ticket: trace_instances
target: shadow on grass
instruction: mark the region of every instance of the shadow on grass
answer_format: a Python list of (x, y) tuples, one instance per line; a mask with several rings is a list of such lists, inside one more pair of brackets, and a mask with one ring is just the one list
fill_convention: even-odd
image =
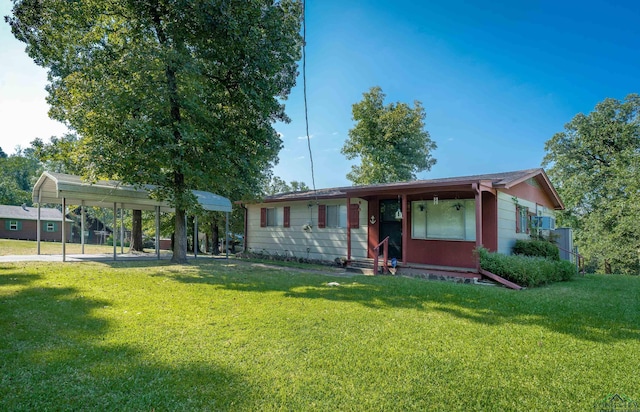
[(251, 393), (238, 374), (210, 364), (167, 364), (131, 346), (111, 343), (107, 340), (112, 324), (94, 313), (110, 305), (109, 301), (86, 299), (73, 287), (59, 288), (38, 284), (39, 275), (23, 275), (3, 270), (0, 274), (0, 329), (2, 333), (0, 340), (0, 410), (225, 410), (234, 407), (242, 408), (243, 399), (251, 398)]
[[(496, 287), (477, 286), (385, 276), (372, 277), (368, 276), (339, 277), (297, 272), (289, 269), (267, 269), (249, 265), (224, 264), (216, 262), (203, 262), (187, 267), (166, 268), (171, 278), (184, 283), (200, 283), (243, 292), (281, 292), (286, 297), (301, 299), (322, 299), (332, 301), (354, 302), (375, 309), (401, 308), (425, 311), (437, 311), (476, 323), (499, 326), (504, 324), (535, 325), (580, 339), (602, 342), (640, 339), (640, 284), (640, 278), (628, 277), (607, 278), (594, 276), (523, 291), (514, 291)], [(341, 286), (329, 286), (328, 282), (338, 282)], [(166, 271), (159, 276), (167, 276)]]

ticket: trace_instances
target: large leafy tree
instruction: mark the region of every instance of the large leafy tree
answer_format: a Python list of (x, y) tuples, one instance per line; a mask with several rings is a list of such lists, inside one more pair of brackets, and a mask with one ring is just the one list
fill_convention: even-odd
[(346, 177), (355, 184), (371, 184), (415, 180), (418, 172), (430, 170), (436, 162), (431, 153), (436, 149), (436, 144), (432, 141), (424, 123), (426, 114), (420, 102), (415, 100), (413, 109), (405, 103), (398, 102), (384, 105), (385, 95), (380, 87), (372, 87), (370, 91), (363, 94), (363, 100), (353, 105), (352, 110), (355, 127), (349, 131), (349, 138), (345, 143), (341, 152), (349, 159), (360, 158), (360, 165), (354, 165)]
[(593, 265), (606, 272), (631, 273), (638, 274), (640, 257), (640, 95), (630, 94), (623, 101), (609, 98), (599, 103), (591, 113), (577, 115), (565, 126), (565, 130), (554, 135), (545, 145), (546, 153), (543, 163), (566, 205), (566, 210), (561, 216), (562, 223), (575, 228), (576, 241), (582, 253), (591, 259)]
[(188, 189), (210, 190), (224, 195), (231, 192), (251, 193), (259, 188), (261, 175), (275, 162), (282, 143), (272, 126), (274, 120), (288, 121), (283, 103), (295, 81), (302, 42), (300, 37), (301, 3), (294, 0), (267, 1), (261, 0), (102, 0), (62, 1), (14, 0), (13, 15), (7, 18), (16, 37), (27, 44), (27, 52), (36, 63), (48, 69), (50, 116), (66, 124), (81, 137), (76, 154), (88, 178), (108, 176), (133, 184), (156, 184), (158, 188), (154, 195), (172, 202), (176, 208), (173, 262), (186, 262), (185, 211), (194, 208), (195, 200)]

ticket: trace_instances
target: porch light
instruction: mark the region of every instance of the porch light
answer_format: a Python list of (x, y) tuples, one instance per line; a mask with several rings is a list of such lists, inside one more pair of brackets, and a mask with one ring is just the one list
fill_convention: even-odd
[(398, 220), (402, 220), (402, 211), (399, 209), (398, 208), (395, 214), (395, 219)]
[(436, 205), (438, 204), (438, 200), (439, 200), (437, 195), (436, 194), (433, 198), (433, 204)]

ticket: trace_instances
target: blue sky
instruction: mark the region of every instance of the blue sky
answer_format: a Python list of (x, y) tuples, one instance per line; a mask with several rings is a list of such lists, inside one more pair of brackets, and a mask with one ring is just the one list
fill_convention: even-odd
[[(640, 6), (636, 2), (558, 1), (553, 2), (373, 1), (316, 0), (307, 2), (307, 83), (310, 132), (317, 188), (349, 185), (346, 175), (352, 165), (339, 152), (352, 127), (351, 106), (362, 98), (362, 93), (377, 85), (387, 94), (387, 102), (422, 102), (427, 113), (426, 128), (439, 147), (434, 153), (437, 163), (430, 172), (419, 173), (419, 179), (495, 172), (539, 167), (544, 153), (544, 143), (577, 114), (590, 112), (598, 102), (608, 97), (621, 99), (631, 92), (640, 92)], [(23, 45), (13, 39), (4, 21), (0, 30), (0, 106), (0, 147), (10, 154), (16, 145), (28, 146), (33, 138), (60, 134), (65, 129), (46, 119), (45, 72), (26, 58)], [(292, 123), (275, 125), (285, 144), (273, 173), (288, 181), (297, 180), (312, 185), (303, 109), (301, 76), (286, 103)], [(9, 12), (11, 2), (3, 1), (0, 5), (2, 16)]]

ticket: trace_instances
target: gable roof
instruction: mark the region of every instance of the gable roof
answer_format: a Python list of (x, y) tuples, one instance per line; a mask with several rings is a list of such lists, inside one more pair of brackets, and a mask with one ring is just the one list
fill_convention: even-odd
[[(38, 207), (34, 207), (5, 205), (0, 205), (0, 218), (20, 220), (37, 220)], [(54, 208), (47, 208), (41, 207), (40, 212), (41, 220), (46, 221), (62, 221), (62, 212)], [(65, 221), (71, 222), (70, 218)]]
[[(109, 208), (113, 208), (114, 203), (120, 204), (120, 208), (144, 210), (153, 210), (157, 206), (164, 212), (169, 212), (175, 210), (168, 202), (152, 199), (149, 192), (155, 187), (150, 185), (138, 187), (111, 180), (101, 180), (92, 183), (84, 181), (80, 176), (49, 172), (44, 172), (34, 186), (32, 195), (34, 203), (49, 203), (58, 204), (62, 203), (62, 198), (66, 199), (67, 204), (75, 204), (80, 205), (83, 201), (85, 205)], [(209, 211), (216, 211), (231, 212), (232, 208), (231, 202), (226, 198), (206, 191), (192, 191), (202, 208)]]
[(482, 183), (496, 189), (509, 189), (530, 179), (534, 179), (549, 196), (556, 209), (564, 209), (564, 204), (542, 168), (515, 171), (455, 177), (440, 178), (402, 182), (342, 187), (334, 188), (285, 193), (264, 197), (264, 203), (292, 200), (328, 199), (350, 196), (356, 197), (377, 194), (397, 193), (399, 191), (431, 190), (448, 188), (453, 189), (471, 190), (471, 185)]

